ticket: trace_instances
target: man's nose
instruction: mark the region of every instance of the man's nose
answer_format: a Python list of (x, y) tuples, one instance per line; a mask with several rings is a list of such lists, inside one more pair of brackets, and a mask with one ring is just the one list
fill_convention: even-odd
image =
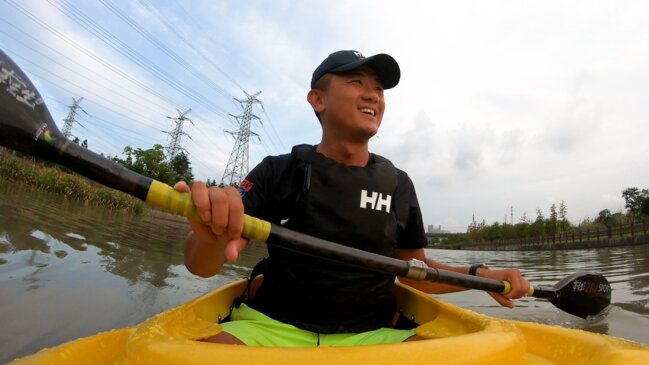
[(378, 102), (379, 101), (381, 96), (379, 92), (375, 87), (371, 85), (367, 85), (366, 87), (365, 85), (363, 97), (367, 100), (374, 102)]

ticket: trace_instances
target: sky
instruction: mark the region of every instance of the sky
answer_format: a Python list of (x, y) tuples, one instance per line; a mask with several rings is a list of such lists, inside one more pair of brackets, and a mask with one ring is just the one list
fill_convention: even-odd
[(460, 233), (473, 221), (519, 223), (524, 217), (534, 219), (539, 209), (547, 218), (551, 204), (565, 204), (572, 224), (596, 216), (600, 210), (625, 211), (621, 191), (629, 187), (649, 188), (649, 36), (649, 3), (639, 1), (232, 1), (1, 0), (0, 5), (0, 46), (28, 75), (41, 94), (60, 129), (74, 99), (84, 98), (72, 134), (87, 142), (91, 151), (120, 157), (125, 146), (147, 149), (155, 144), (168, 145), (176, 116), (188, 110), (182, 145), (188, 152), (195, 178), (220, 180), (235, 142), (229, 133), (239, 129), (236, 117), (243, 113), (241, 101), (261, 90), (252, 112), (260, 119), (253, 121), (249, 155), (251, 168), (266, 156), (287, 153), (294, 144), (320, 142), (321, 129), (306, 99), (313, 70), (331, 52), (350, 48), (366, 54), (389, 53), (399, 62), (402, 76), (398, 87), (386, 91), (386, 111), (380, 131), (370, 142), (370, 151), (386, 157), (409, 174), (415, 185), (425, 224)]

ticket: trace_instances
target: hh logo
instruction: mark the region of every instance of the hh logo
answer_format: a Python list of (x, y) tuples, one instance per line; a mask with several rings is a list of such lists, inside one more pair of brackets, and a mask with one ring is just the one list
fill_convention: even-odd
[(390, 212), (391, 202), (391, 195), (383, 194), (376, 192), (369, 192), (365, 190), (361, 190), (360, 203), (360, 208), (367, 208), (368, 204), (370, 209), (381, 211), (383, 210), (388, 213)]

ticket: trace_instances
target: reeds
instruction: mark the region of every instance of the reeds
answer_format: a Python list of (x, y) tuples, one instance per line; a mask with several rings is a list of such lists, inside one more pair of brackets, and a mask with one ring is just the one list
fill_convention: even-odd
[(68, 172), (57, 166), (10, 155), (6, 151), (0, 160), (0, 176), (16, 182), (31, 186), (37, 189), (60, 194), (68, 198), (95, 205), (102, 206), (115, 210), (130, 212), (137, 215), (142, 213), (147, 209), (145, 203), (124, 193), (104, 187), (81, 176)]

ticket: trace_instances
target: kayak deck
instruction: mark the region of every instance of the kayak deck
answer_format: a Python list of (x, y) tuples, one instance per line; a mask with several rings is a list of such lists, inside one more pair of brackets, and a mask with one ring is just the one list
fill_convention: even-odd
[(232, 300), (245, 291), (247, 280), (239, 280), (163, 313), (157, 315), (135, 327), (113, 330), (73, 341), (14, 361), (11, 365), (40, 364), (202, 364), (330, 364), (334, 365), (368, 363), (375, 364), (544, 364), (649, 364), (649, 347), (629, 341), (583, 331), (533, 323), (496, 319), (451, 305), (409, 287), (399, 284), (395, 285), (395, 292), (402, 315), (420, 324), (415, 332), (428, 340), (394, 344), (347, 347), (325, 347), (273, 348), (216, 344), (197, 341), (221, 332), (219, 322), (228, 316)]

